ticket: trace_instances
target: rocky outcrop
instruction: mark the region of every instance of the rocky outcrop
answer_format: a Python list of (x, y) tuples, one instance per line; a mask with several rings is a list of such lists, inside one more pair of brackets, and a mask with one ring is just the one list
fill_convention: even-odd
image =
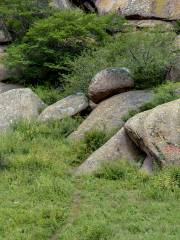
[(105, 163), (109, 163), (120, 160), (125, 160), (130, 161), (130, 162), (139, 160), (141, 156), (140, 152), (135, 145), (128, 136), (125, 131), (123, 127), (118, 133), (117, 133), (107, 142), (100, 148), (93, 153), (76, 171), (76, 174), (79, 175), (89, 173), (91, 173), (97, 170)]
[(97, 73), (90, 84), (88, 91), (89, 98), (95, 103), (98, 103), (107, 98), (119, 93), (124, 92), (131, 89), (134, 85), (134, 81), (131, 76), (129, 70), (125, 68), (115, 69), (117, 68), (111, 68), (103, 70), (101, 72)]
[(39, 99), (37, 95), (34, 94), (31, 90), (26, 88), (27, 89), (14, 89), (1, 94), (0, 95), (0, 113), (1, 111), (0, 118), (0, 132), (2, 132), (8, 129), (11, 123), (20, 119), (25, 119), (29, 120), (37, 118), (40, 112), (45, 106), (45, 104)]
[(88, 101), (85, 95), (83, 94), (75, 94), (77, 95), (72, 95), (65, 98), (48, 107), (40, 114), (39, 119), (41, 121), (46, 121), (59, 120), (64, 118), (68, 116), (73, 116), (81, 112), (87, 108), (88, 106)]
[(173, 164), (180, 164), (180, 99), (160, 105), (153, 109), (138, 114), (129, 120), (125, 125), (125, 129), (129, 136), (136, 144), (139, 148), (147, 154), (145, 166), (149, 168), (151, 160), (153, 159), (163, 166)]
[(125, 16), (129, 18), (140, 18), (138, 19), (153, 18), (162, 19), (175, 20), (180, 19), (180, 1), (178, 0), (170, 0), (172, 1), (166, 0), (112, 0), (114, 1), (108, 0), (97, 0), (96, 2), (96, 6), (100, 14), (106, 13), (114, 11), (118, 11), (119, 13), (120, 14)]
[(144, 102), (149, 101), (152, 96), (152, 92), (150, 91), (146, 91), (140, 90), (138, 91), (131, 91), (124, 93), (119, 94), (112, 97), (100, 103), (91, 113), (86, 119), (79, 127), (78, 129), (69, 136), (70, 139), (79, 140), (83, 138), (85, 133), (93, 129), (100, 129), (105, 131), (106, 132), (110, 132), (115, 129), (120, 129), (124, 124), (123, 120), (121, 120), (122, 117), (126, 114), (127, 114), (130, 109), (135, 109), (141, 106)]
[(59, 8), (60, 9), (71, 8), (72, 5), (70, 1), (68, 0), (51, 0), (49, 4), (50, 4), (51, 7)]

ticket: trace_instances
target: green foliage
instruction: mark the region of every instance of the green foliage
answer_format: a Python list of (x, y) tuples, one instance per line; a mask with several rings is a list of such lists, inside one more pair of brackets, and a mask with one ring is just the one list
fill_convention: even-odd
[(115, 35), (111, 41), (107, 42), (105, 46), (98, 48), (98, 50), (85, 53), (77, 59), (71, 63), (73, 70), (71, 74), (65, 77), (65, 82), (67, 82), (66, 88), (68, 93), (79, 91), (87, 92), (88, 87), (91, 80), (95, 74), (103, 69), (111, 67), (126, 67), (130, 69), (133, 75), (135, 82), (136, 88), (140, 89), (145, 88), (154, 87), (163, 82), (165, 78), (166, 69), (171, 60), (172, 55), (171, 50), (172, 43), (174, 39), (174, 33), (167, 33), (165, 34), (157, 31), (153, 32), (143, 32), (136, 32), (124, 34)]
[(75, 153), (76, 157), (72, 159), (71, 160), (71, 165), (76, 166), (80, 164), (91, 154), (103, 145), (110, 137), (110, 135), (107, 135), (104, 131), (98, 130), (93, 130), (86, 133), (83, 140), (79, 142), (73, 144), (73, 151), (77, 153)]
[(38, 86), (32, 87), (33, 90), (40, 98), (41, 99), (48, 105), (50, 105), (58, 101), (64, 97), (63, 92), (62, 94), (62, 89), (50, 87), (51, 86), (42, 85), (40, 86)]
[[(94, 14), (86, 14), (79, 10), (71, 10), (60, 11), (45, 19), (37, 21), (29, 30), (23, 39), (21, 44), (13, 44), (8, 50), (8, 55), (7, 64), (11, 67), (17, 67), (22, 71), (21, 81), (30, 84), (41, 84), (47, 83), (50, 85), (59, 85), (63, 86), (62, 74), (69, 73), (71, 70), (69, 62), (73, 60), (78, 56), (86, 49), (91, 49), (104, 44), (109, 37), (109, 36), (106, 30), (109, 26), (112, 26), (111, 22), (116, 16), (112, 17), (111, 15), (103, 16), (98, 16)], [(122, 21), (120, 17), (119, 22)]]
[(128, 162), (121, 160), (122, 161), (118, 161), (112, 164), (106, 164), (96, 173), (95, 174), (96, 177), (101, 178), (112, 180), (123, 180), (127, 179), (130, 180), (132, 176), (133, 175), (137, 175), (138, 173), (138, 169), (133, 166), (131, 166)]
[(31, 24), (37, 20), (48, 16), (51, 12), (47, 5), (48, 0), (2, 0), (0, 4), (0, 11), (1, 15), (0, 16), (3, 22), (6, 26), (11, 35), (13, 40), (21, 39), (25, 34), (29, 28)]
[(159, 105), (175, 100), (179, 98), (180, 96), (180, 84), (179, 82), (175, 83), (171, 82), (167, 82), (163, 84), (158, 86), (159, 87), (154, 88), (154, 95), (152, 99), (148, 102), (144, 103), (139, 109), (133, 110), (135, 109), (129, 110), (129, 112), (127, 114), (122, 117), (122, 120), (126, 122), (129, 119), (135, 115), (141, 112), (154, 108)]
[(178, 194), (180, 187), (180, 168), (178, 167), (167, 167), (160, 173), (159, 173), (152, 177), (146, 190), (143, 191), (143, 193), (146, 198), (150, 198), (163, 201), (165, 199), (176, 193)]
[(59, 139), (63, 137), (67, 137), (73, 130), (77, 128), (77, 126), (81, 123), (82, 119), (79, 117), (77, 117), (73, 119), (68, 117), (69, 118), (66, 118), (61, 121), (54, 121), (47, 123), (33, 122), (35, 123), (25, 121), (21, 121), (13, 124), (12, 127), (12, 129), (22, 135), (25, 139), (29, 139), (31, 140), (34, 138), (44, 136), (42, 137), (46, 137), (51, 136), (51, 138)]

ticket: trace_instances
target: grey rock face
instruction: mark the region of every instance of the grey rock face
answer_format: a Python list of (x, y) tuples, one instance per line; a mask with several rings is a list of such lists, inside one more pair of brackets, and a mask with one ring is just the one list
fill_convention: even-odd
[(176, 164), (180, 164), (180, 99), (160, 105), (153, 109), (148, 111), (146, 111), (136, 115), (128, 121), (125, 125), (125, 129), (129, 136), (147, 155), (149, 159), (153, 159), (162, 165)]
[(117, 69), (115, 68), (111, 68), (109, 69), (105, 69), (100, 72), (93, 78), (88, 90), (88, 94), (90, 99), (95, 103), (98, 103), (107, 98), (119, 93), (124, 92), (125, 92), (130, 89), (134, 86), (134, 82), (132, 78), (128, 69), (124, 68)]
[(103, 163), (110, 163), (114, 161), (122, 160), (126, 160), (132, 162), (140, 159), (140, 153), (136, 146), (131, 140), (126, 133), (123, 127), (118, 133), (117, 133), (107, 142), (100, 148), (93, 153), (76, 171), (76, 175), (80, 175), (84, 174), (91, 173), (97, 170), (101, 167)]
[(70, 1), (68, 0), (51, 0), (50, 5), (50, 6), (55, 7), (60, 9), (71, 8), (71, 6), (72, 6)]
[(39, 119), (41, 121), (46, 121), (59, 120), (64, 118), (68, 116), (73, 116), (79, 113), (84, 110), (88, 107), (88, 101), (84, 94), (75, 94), (77, 95), (72, 95), (65, 98), (48, 107), (40, 114)]
[(145, 102), (149, 101), (150, 100), (152, 96), (152, 92), (150, 91), (144, 91), (138, 90), (140, 91), (131, 91), (124, 93), (119, 94), (112, 97), (100, 103), (91, 113), (86, 119), (78, 128), (78, 129), (69, 136), (70, 139), (79, 140), (83, 138), (85, 133), (93, 129), (100, 129), (105, 131), (106, 132), (110, 132), (114, 129), (120, 129), (124, 124), (124, 123), (121, 119), (124, 115), (128, 113), (129, 110), (138, 108), (139, 107)]
[(39, 113), (45, 106), (45, 105), (38, 97), (38, 96), (33, 93), (30, 89), (26, 88), (24, 89), (14, 89), (1, 94), (0, 95), (0, 132), (2, 132), (8, 129), (11, 123), (20, 119), (25, 119), (29, 120), (38, 118)]

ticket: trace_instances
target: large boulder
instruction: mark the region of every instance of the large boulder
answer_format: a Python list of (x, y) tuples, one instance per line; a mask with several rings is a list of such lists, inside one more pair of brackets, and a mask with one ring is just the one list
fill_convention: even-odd
[(56, 7), (54, 8), (62, 9), (71, 8), (72, 5), (70, 1), (68, 0), (51, 0), (50, 3), (49, 3), (51, 7)]
[(37, 118), (40, 112), (45, 106), (45, 104), (40, 100), (38, 96), (33, 93), (30, 89), (26, 88), (24, 89), (14, 89), (1, 94), (0, 95), (0, 132), (2, 132), (8, 129), (11, 123), (20, 119), (25, 119), (29, 120)]
[(139, 160), (141, 158), (141, 154), (139, 150), (136, 146), (128, 136), (125, 131), (124, 128), (120, 128), (122, 129), (117, 133), (107, 142), (101, 147), (92, 154), (85, 162), (80, 165), (76, 171), (76, 174), (79, 175), (89, 173), (91, 173), (97, 170), (105, 163), (112, 162), (120, 160), (126, 160), (132, 162)]
[(54, 104), (49, 106), (40, 114), (39, 119), (41, 121), (46, 121), (59, 120), (64, 118), (68, 116), (73, 116), (81, 112), (87, 108), (88, 106), (88, 101), (85, 95), (83, 94), (75, 94), (77, 95), (72, 95), (65, 98), (59, 101)]
[(71, 139), (79, 140), (83, 138), (85, 133), (88, 132), (93, 129), (99, 129), (103, 130), (108, 133), (109, 132), (111, 132), (116, 129), (120, 129), (124, 124), (123, 120), (121, 118), (126, 114), (127, 114), (130, 109), (135, 109), (139, 107), (145, 102), (149, 101), (152, 96), (152, 92), (150, 91), (139, 90), (137, 91), (131, 91), (119, 94), (112, 97), (100, 103), (91, 113), (86, 119), (78, 128), (75, 132), (74, 132), (68, 137)]
[(151, 110), (146, 111), (136, 115), (128, 121), (125, 125), (125, 129), (129, 136), (147, 155), (146, 161), (145, 163), (145, 167), (150, 164), (153, 159), (163, 166), (173, 164), (180, 164), (180, 99), (173, 101), (160, 105), (155, 108)]
[(175, 20), (180, 19), (180, 1), (178, 0), (170, 0), (172, 1), (166, 0), (112, 0), (97, 0), (96, 2), (96, 6), (100, 14), (107, 13), (113, 11), (117, 11), (121, 14), (127, 17), (132, 18), (141, 18), (139, 19), (148, 18), (153, 18), (162, 19)]
[(125, 68), (115, 69), (117, 68), (111, 68), (103, 70), (102, 71), (96, 74), (91, 83), (89, 87), (88, 92), (89, 97), (94, 103), (98, 103), (103, 100), (114, 95), (119, 93), (124, 92), (130, 89), (134, 86), (134, 81), (131, 76), (129, 70)]

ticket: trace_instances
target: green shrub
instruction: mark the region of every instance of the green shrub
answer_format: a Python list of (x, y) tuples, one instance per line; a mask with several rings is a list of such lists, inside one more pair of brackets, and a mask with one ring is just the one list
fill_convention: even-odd
[[(105, 29), (114, 26), (111, 23), (116, 16), (112, 17), (112, 15), (104, 16), (98, 16), (94, 14), (88, 14), (81, 12), (83, 11), (73, 9), (71, 10), (60, 11), (45, 19), (37, 21), (29, 30), (23, 39), (21, 44), (13, 44), (8, 50), (8, 55), (7, 64), (11, 67), (17, 67), (22, 71), (21, 81), (26, 83), (35, 84), (49, 83), (49, 85), (63, 85), (62, 73), (63, 75), (71, 71), (69, 61), (74, 61), (75, 58), (81, 54), (84, 49), (95, 48), (105, 43), (109, 36)], [(121, 17), (119, 21), (121, 21)]]
[(107, 42), (105, 46), (98, 48), (98, 50), (92, 52), (88, 51), (71, 63), (72, 67), (72, 73), (65, 77), (66, 87), (66, 91), (70, 93), (78, 91), (82, 91), (87, 92), (88, 87), (91, 80), (97, 72), (109, 67), (126, 67), (130, 69), (134, 78), (136, 88), (140, 89), (153, 87), (156, 86), (164, 81), (166, 72), (166, 68), (171, 60), (172, 55), (170, 48), (174, 39), (174, 33), (167, 33), (165, 34), (157, 31), (153, 32), (149, 32), (141, 31), (143, 32), (138, 32), (123, 34), (119, 34), (115, 36), (111, 41)]
[(48, 0), (2, 0), (0, 4), (0, 11), (1, 15), (0, 16), (3, 22), (6, 26), (11, 35), (13, 40), (21, 39), (27, 31), (31, 24), (35, 21), (42, 18), (47, 17), (50, 13), (51, 12), (47, 5)]

